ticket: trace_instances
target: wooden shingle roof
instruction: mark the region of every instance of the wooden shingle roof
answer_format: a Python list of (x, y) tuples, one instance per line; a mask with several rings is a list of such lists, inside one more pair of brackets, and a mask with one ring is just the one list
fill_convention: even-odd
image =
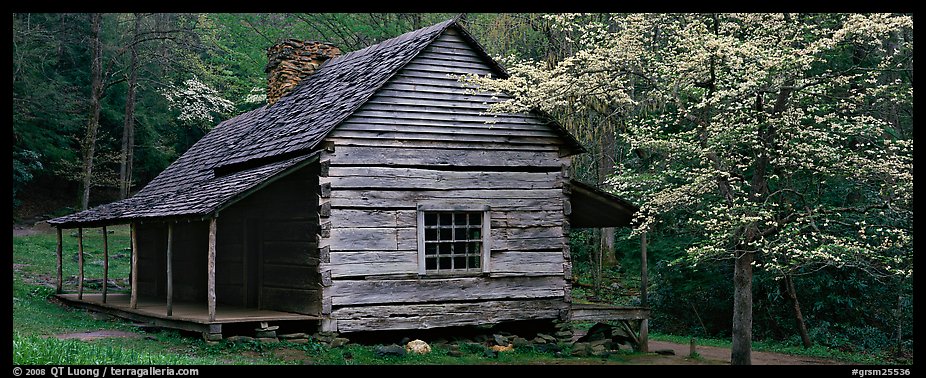
[[(50, 224), (62, 227), (75, 227), (83, 225), (124, 223), (132, 220), (187, 216), (205, 216), (218, 210), (230, 201), (272, 177), (290, 172), (312, 156), (325, 136), (360, 107), (397, 72), (449, 27), (457, 28), (472, 44), (474, 49), (503, 77), (508, 76), (454, 20), (448, 20), (329, 60), (313, 74), (303, 79), (293, 91), (275, 103), (242, 114), (220, 123), (134, 196), (130, 198), (49, 220)], [(583, 151), (581, 145), (559, 125), (552, 123), (574, 151)]]

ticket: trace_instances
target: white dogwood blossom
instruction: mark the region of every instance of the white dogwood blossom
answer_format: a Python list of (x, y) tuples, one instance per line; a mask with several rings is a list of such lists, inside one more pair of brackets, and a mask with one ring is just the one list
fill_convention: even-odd
[(702, 235), (689, 249), (684, 262), (735, 257), (744, 252), (755, 252), (757, 268), (789, 274), (819, 266), (857, 267), (877, 276), (909, 277), (912, 273), (913, 134), (898, 131), (903, 118), (912, 123), (912, 77), (913, 25), (911, 16), (883, 14), (647, 14), (613, 15), (608, 22), (586, 22), (580, 14), (560, 14), (547, 17), (571, 37), (579, 49), (553, 67), (545, 62), (504, 59), (511, 77), (502, 80), (473, 76), (464, 79), (487, 91), (503, 91), (514, 97), (491, 106), (495, 112), (512, 112), (537, 109), (553, 114), (569, 114), (592, 104), (628, 125), (617, 137), (642, 157), (625, 158), (609, 181), (615, 193), (640, 202), (637, 232), (654, 227), (664, 215), (689, 214), (688, 226)]
[(179, 111), (178, 120), (185, 122), (197, 122), (212, 123), (214, 115), (226, 115), (234, 110), (234, 103), (220, 96), (219, 92), (193, 77), (184, 81), (182, 86), (168, 86), (160, 92), (167, 100), (170, 109)]

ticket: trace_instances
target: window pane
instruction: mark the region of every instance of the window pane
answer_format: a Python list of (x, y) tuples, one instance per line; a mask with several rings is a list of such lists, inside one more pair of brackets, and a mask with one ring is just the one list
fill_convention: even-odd
[(454, 257), (453, 260), (454, 269), (466, 269), (466, 259), (463, 255), (458, 257)]
[(477, 256), (470, 256), (468, 259), (469, 265), (468, 263), (468, 267), (473, 268), (478, 268), (480, 267), (479, 262), (479, 257)]
[(452, 240), (452, 228), (440, 228), (440, 240), (448, 240), (446, 241)]
[(425, 229), (425, 240), (438, 240), (437, 237), (437, 229)]
[(454, 244), (454, 248), (453, 250), (455, 255), (462, 255), (466, 253), (467, 253), (467, 244), (469, 243), (458, 242)]
[(467, 228), (455, 228), (454, 231), (455, 235), (454, 236), (455, 240), (466, 240), (467, 238), (466, 232)]
[(437, 253), (437, 245), (434, 243), (425, 243), (425, 254), (428, 255), (433, 255)]
[(436, 225), (437, 221), (437, 214), (435, 213), (425, 213), (425, 225), (430, 226)]
[(471, 240), (480, 240), (481, 238), (481, 229), (479, 228), (470, 228), (469, 230), (468, 228), (469, 235), (468, 239)]
[(447, 270), (451, 269), (451, 258), (449, 257), (442, 257), (440, 258), (439, 259), (439, 269), (442, 270), (447, 269)]
[(454, 219), (455, 225), (466, 225), (467, 213), (460, 212), (462, 213), (454, 213)]
[(451, 251), (451, 249), (450, 251), (451, 245), (448, 243), (440, 243), (439, 246), (439, 254), (442, 255), (450, 255)]
[(467, 248), (467, 252), (470, 254), (477, 254), (475, 255), (481, 254), (481, 242), (471, 242), (473, 243), (468, 243)]
[(439, 224), (443, 226), (448, 226), (452, 224), (452, 213), (439, 213)]
[(469, 214), (469, 224), (472, 225), (481, 225), (482, 223), (483, 214), (480, 212), (474, 212)]

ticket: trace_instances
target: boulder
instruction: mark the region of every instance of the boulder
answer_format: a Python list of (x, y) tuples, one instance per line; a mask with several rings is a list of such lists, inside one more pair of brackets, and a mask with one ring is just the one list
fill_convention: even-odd
[(338, 348), (342, 347), (350, 342), (350, 340), (346, 338), (334, 338), (330, 343), (330, 347), (333, 348)]
[(405, 356), (406, 352), (405, 348), (395, 344), (383, 346), (376, 346), (374, 349), (374, 354), (379, 357), (392, 356)]
[(509, 344), (510, 342), (508, 338), (508, 337), (502, 335), (496, 334), (494, 335), (493, 336), (493, 340), (497, 346), (505, 346)]
[(591, 347), (600, 346), (604, 346), (605, 348), (609, 348), (610, 346), (611, 340), (607, 339), (599, 339), (601, 340), (597, 340), (588, 342)]
[(325, 332), (320, 332), (313, 335), (312, 336), (312, 337), (320, 342), (325, 343), (330, 343), (333, 339), (337, 337), (337, 333)]
[(255, 339), (251, 337), (245, 336), (235, 335), (237, 336), (231, 336), (226, 339), (228, 342), (235, 343), (242, 343), (251, 342), (255, 340)]
[(277, 337), (283, 340), (298, 339), (306, 339), (310, 336), (305, 333), (290, 333), (288, 334), (283, 334), (277, 335)]
[(543, 339), (547, 341), (548, 342), (556, 342), (557, 340), (556, 338), (550, 335), (541, 333), (538, 333), (537, 336), (538, 337)]
[(260, 338), (277, 338), (276, 331), (272, 330), (266, 330), (264, 331), (256, 331), (255, 333), (255, 337)]
[(554, 334), (556, 338), (563, 339), (569, 339), (573, 336), (573, 332), (571, 330), (569, 331), (559, 331)]
[(539, 337), (536, 337), (531, 341), (535, 344), (546, 344), (547, 342), (547, 340), (543, 338), (538, 336)]
[(524, 338), (518, 337), (517, 336), (511, 339), (511, 341), (512, 345), (516, 348), (528, 348), (532, 346), (532, 343), (528, 340)]
[(279, 343), (279, 339), (278, 339), (274, 337), (273, 338), (267, 337), (260, 337), (262, 338), (257, 338), (258, 341), (264, 343)]
[(406, 352), (418, 354), (427, 354), (431, 352), (431, 347), (425, 342), (421, 340), (417, 339), (408, 342), (405, 348)]
[(509, 344), (504, 346), (500, 345), (494, 345), (490, 347), (490, 349), (496, 352), (508, 352), (513, 350), (514, 348), (512, 344)]
[(574, 344), (573, 343), (573, 348), (571, 354), (573, 356), (579, 357), (583, 357), (588, 355), (589, 346), (588, 343), (584, 343), (578, 342)]
[(610, 354), (608, 349), (605, 345), (601, 344), (596, 344), (598, 345), (592, 345), (591, 348), (590, 353), (595, 356), (607, 356)]

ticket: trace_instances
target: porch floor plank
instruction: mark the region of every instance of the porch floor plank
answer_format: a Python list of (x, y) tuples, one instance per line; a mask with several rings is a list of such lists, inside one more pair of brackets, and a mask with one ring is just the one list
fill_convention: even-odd
[(166, 300), (162, 298), (139, 297), (136, 309), (130, 309), (130, 295), (113, 293), (107, 295), (107, 303), (102, 303), (102, 294), (85, 293), (82, 300), (78, 300), (77, 294), (60, 294), (56, 296), (69, 304), (77, 304), (104, 312), (126, 312), (153, 318), (201, 324), (217, 324), (264, 321), (301, 320), (318, 320), (322, 317), (288, 312), (240, 307), (222, 304), (217, 305), (215, 321), (209, 321), (208, 311), (206, 303), (178, 302), (173, 302), (173, 316), (167, 317), (166, 312)]

